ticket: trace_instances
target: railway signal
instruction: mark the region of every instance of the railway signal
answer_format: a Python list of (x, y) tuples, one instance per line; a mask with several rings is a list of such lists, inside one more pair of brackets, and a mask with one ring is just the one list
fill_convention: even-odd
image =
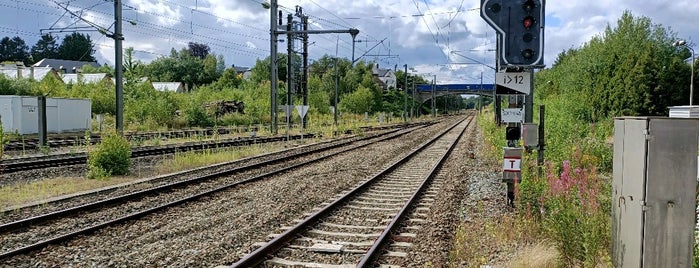
[(501, 67), (512, 66), (538, 67), (543, 65), (544, 41), (544, 10), (545, 0), (481, 0), (481, 17), (502, 36), (502, 41), (500, 53), (498, 56), (500, 61), (506, 65)]

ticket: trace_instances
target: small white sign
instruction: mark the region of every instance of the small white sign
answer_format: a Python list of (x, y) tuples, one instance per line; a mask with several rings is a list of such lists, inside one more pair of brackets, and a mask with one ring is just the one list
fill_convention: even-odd
[(506, 157), (504, 158), (503, 167), (503, 171), (508, 172), (517, 172), (521, 171), (521, 158), (510, 158)]
[(295, 105), (297, 112), (298, 112), (301, 119), (303, 119), (305, 116), (309, 108), (309, 106), (307, 105), (297, 105), (296, 107)]
[(519, 92), (526, 94), (530, 94), (531, 90), (531, 72), (496, 72), (496, 84), (502, 86), (506, 87)]
[(501, 117), (503, 122), (506, 123), (521, 123), (523, 120), (524, 116), (524, 112), (523, 108), (506, 108), (501, 110)]

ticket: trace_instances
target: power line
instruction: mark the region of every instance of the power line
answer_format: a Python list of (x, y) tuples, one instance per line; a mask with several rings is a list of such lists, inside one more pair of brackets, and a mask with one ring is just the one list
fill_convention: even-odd
[(311, 2), (323, 10), (329, 13), (335, 17), (339, 19), (343, 22), (347, 24), (345, 25), (350, 27), (348, 28), (353, 28), (354, 26), (349, 23), (342, 18), (338, 16), (338, 15), (331, 11), (321, 6), (313, 0), (310, 0)]
[[(249, 49), (250, 47), (246, 45), (231, 41), (199, 34), (191, 33), (184, 32), (183, 30), (177, 29), (155, 24), (143, 20), (135, 19), (137, 20), (131, 20), (137, 23), (133, 26), (139, 27), (151, 31), (148, 33), (138, 32), (146, 36), (152, 35), (152, 31), (155, 30), (167, 34), (178, 33), (180, 37), (189, 38), (189, 35), (197, 36), (204, 39), (209, 39), (217, 41), (226, 44), (231, 44), (239, 46), (243, 48)], [(202, 25), (196, 24), (199, 27), (211, 30), (218, 31), (231, 34), (244, 36), (246, 37), (267, 40), (267, 39), (262, 38), (249, 35), (241, 34), (234, 32), (211, 28)], [(211, 44), (212, 45), (229, 49), (232, 49), (229, 45), (222, 45), (211, 42), (203, 41), (203, 43)], [(242, 54), (252, 56), (259, 56), (263, 54), (256, 54), (252, 52), (241, 52)], [(106, 15), (111, 15), (104, 12), (98, 11), (92, 11)], [(147, 25), (153, 28), (147, 28), (142, 25)], [(148, 14), (155, 15), (154, 13), (147, 12)], [(165, 30), (157, 30), (157, 28), (161, 28)], [(95, 17), (95, 19), (101, 19), (103, 18)], [(235, 54), (240, 54), (238, 53), (232, 52)], [(179, 20), (181, 22), (185, 22), (180, 20)], [(199, 40), (203, 39), (196, 40), (202, 42)]]
[[(199, 10), (200, 9), (194, 9), (188, 6), (186, 6), (176, 3), (171, 2), (173, 1), (167, 0), (162, 0), (164, 1), (182, 7), (191, 11), (197, 12), (223, 20), (236, 24), (238, 24), (247, 28), (264, 32), (268, 32), (269, 31), (246, 23), (244, 23), (230, 19), (218, 16), (212, 13), (207, 12)], [(262, 4), (262, 2), (252, 0), (255, 2)], [(146, 11), (140, 10), (145, 13)], [(158, 13), (157, 16), (161, 16)]]
[(445, 26), (448, 25), (450, 25), (453, 20), (457, 17), (460, 12), (463, 5), (464, 0), (461, 0), (461, 1), (454, 16), (451, 17)]
[(424, 16), (424, 14), (420, 9), (418, 3), (417, 4), (416, 0), (412, 0), (425, 25), (430, 33), (433, 37), (435, 41), (435, 43), (438, 43), (438, 40), (434, 33), (432, 31)]
[(446, 44), (448, 48), (449, 43), (448, 41), (441, 33), (439, 25), (436, 20), (434, 15), (433, 15), (430, 7), (426, 0), (423, 0), (427, 8), (431, 18), (435, 25), (436, 26), (437, 36), (441, 37), (447, 44)]

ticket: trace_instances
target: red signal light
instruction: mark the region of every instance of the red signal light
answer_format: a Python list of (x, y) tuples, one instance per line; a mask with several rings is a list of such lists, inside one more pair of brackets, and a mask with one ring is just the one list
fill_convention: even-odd
[(523, 26), (527, 29), (530, 29), (534, 24), (535, 22), (533, 17), (532, 16), (528, 16), (524, 18), (522, 24), (523, 22)]

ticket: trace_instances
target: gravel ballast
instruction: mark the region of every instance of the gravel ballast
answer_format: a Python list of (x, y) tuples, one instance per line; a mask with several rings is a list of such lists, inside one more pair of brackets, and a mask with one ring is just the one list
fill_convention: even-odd
[(90, 236), (74, 239), (62, 245), (51, 246), (41, 251), (3, 261), (1, 265), (10, 267), (25, 266), (74, 266), (78, 267), (93, 266), (179, 266), (190, 267), (213, 266), (232, 263), (255, 247), (253, 243), (267, 240), (266, 236), (281, 227), (291, 225), (297, 219), (342, 191), (351, 188), (395, 159), (443, 128), (447, 125), (442, 123), (398, 139), (391, 140), (350, 153), (337, 156), (321, 163), (228, 191), (122, 225), (100, 231)]

